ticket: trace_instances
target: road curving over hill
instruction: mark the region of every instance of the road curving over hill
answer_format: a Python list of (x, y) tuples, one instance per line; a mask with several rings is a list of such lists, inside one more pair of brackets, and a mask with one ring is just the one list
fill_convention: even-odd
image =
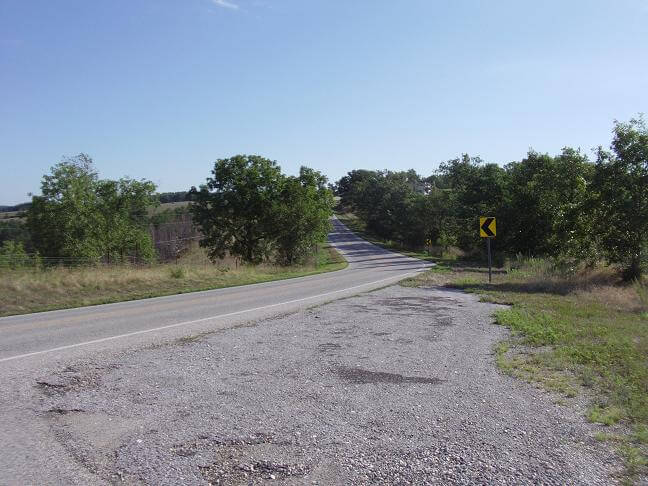
[(28, 358), (47, 359), (63, 357), (99, 349), (111, 349), (163, 339), (175, 338), (230, 326), (234, 324), (285, 313), (384, 286), (421, 271), (431, 264), (386, 250), (359, 238), (335, 218), (328, 241), (341, 252), (350, 264), (346, 269), (334, 272), (279, 281), (95, 306), (0, 318), (0, 365)]
[(562, 407), (551, 395), (497, 371), (493, 348), (509, 331), (491, 322), (496, 305), (479, 302), (478, 297), (451, 289), (387, 286), (430, 265), (376, 247), (358, 238), (336, 220), (330, 239), (351, 263), (347, 270), (304, 278), (134, 302), (0, 319), (0, 440), (4, 446), (0, 459), (0, 484), (319, 484), (610, 484), (620, 468), (611, 450), (594, 439), (597, 425), (584, 422), (584, 402)]

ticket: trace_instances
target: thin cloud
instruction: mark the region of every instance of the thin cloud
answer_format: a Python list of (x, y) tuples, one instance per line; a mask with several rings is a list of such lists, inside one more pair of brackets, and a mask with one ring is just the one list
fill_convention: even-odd
[(234, 10), (238, 10), (239, 6), (236, 4), (229, 2), (225, 0), (212, 0), (212, 3), (216, 5), (217, 6)]

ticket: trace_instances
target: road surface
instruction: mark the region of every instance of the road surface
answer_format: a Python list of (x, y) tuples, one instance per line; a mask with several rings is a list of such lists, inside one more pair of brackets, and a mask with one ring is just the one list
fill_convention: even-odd
[(4, 319), (6, 337), (13, 339), (19, 354), (10, 350), (0, 365), (0, 485), (29, 484), (227, 485), (520, 484), (606, 485), (614, 483), (621, 468), (612, 446), (594, 439), (603, 426), (585, 422), (588, 401), (585, 395), (558, 404), (555, 396), (497, 370), (493, 348), (509, 335), (506, 328), (493, 324), (492, 313), (500, 307), (480, 301), (476, 295), (445, 288), (413, 288), (394, 285), (316, 306), (312, 304), (383, 285), (420, 270), (421, 263), (385, 252), (351, 236), (337, 223), (333, 238), (352, 262), (349, 270), (304, 279), (147, 301), (23, 317), (25, 335), (21, 337), (19, 318)]
[(73, 481), (80, 484), (89, 484), (97, 479), (64, 450), (63, 441), (53, 435), (48, 421), (36, 412), (40, 386), (48, 390), (49, 384), (36, 384), (45, 370), (63, 369), (71, 361), (102, 355), (116, 356), (200, 333), (229, 328), (265, 318), (288, 314), (308, 307), (384, 286), (424, 270), (430, 264), (387, 251), (360, 239), (335, 219), (330, 241), (350, 263), (346, 269), (330, 273), (254, 285), (105, 305), (0, 318), (0, 437), (4, 450), (0, 457), (0, 484), (59, 484)]
[(334, 229), (328, 239), (347, 259), (349, 266), (344, 270), (311, 276), (259, 284), (74, 309), (0, 318), (0, 363), (12, 362), (30, 357), (45, 359), (70, 356), (73, 351), (87, 352), (91, 349), (113, 349), (117, 347), (211, 330), (219, 326), (231, 326), (233, 322), (241, 322), (285, 313), (386, 285), (423, 270), (430, 264), (385, 250), (357, 237), (338, 221), (334, 219)]

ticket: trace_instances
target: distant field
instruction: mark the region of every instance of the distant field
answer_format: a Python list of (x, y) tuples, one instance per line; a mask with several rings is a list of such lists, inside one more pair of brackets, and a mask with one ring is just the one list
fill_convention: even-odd
[[(157, 207), (150, 210), (149, 214), (156, 214), (162, 212), (166, 210), (173, 210), (177, 208), (186, 207), (191, 203), (188, 201), (184, 201), (182, 202), (163, 203)], [(24, 218), (26, 215), (26, 211), (7, 211), (5, 212), (0, 212), (0, 220), (13, 219), (15, 218), (20, 219)]]
[(190, 201), (180, 201), (182, 202), (163, 203), (159, 206), (150, 210), (149, 214), (157, 214), (162, 212), (166, 210), (173, 210), (179, 208), (187, 207), (190, 203)]
[(12, 211), (10, 212), (0, 212), (0, 220), (13, 219), (20, 219), (24, 217), (26, 212), (22, 211)]

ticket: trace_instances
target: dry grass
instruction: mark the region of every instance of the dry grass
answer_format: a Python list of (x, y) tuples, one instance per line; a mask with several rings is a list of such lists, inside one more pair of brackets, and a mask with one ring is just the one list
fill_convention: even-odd
[(190, 205), (190, 201), (180, 201), (178, 202), (163, 203), (158, 206), (149, 209), (149, 215), (157, 214), (163, 212), (167, 210), (174, 210), (174, 209), (187, 207)]
[(0, 219), (4, 219), (2, 220), (9, 219), (20, 218), (25, 215), (25, 211), (9, 211), (7, 212), (0, 212)]
[(549, 262), (542, 260), (535, 260), (530, 264), (522, 264), (517, 268), (502, 268), (493, 270), (493, 285), (487, 285), (487, 269), (476, 264), (454, 262), (438, 265), (433, 271), (423, 275), (416, 281), (417, 285), (449, 285), (470, 286), (474, 289), (529, 294), (541, 294), (556, 295), (574, 298), (582, 302), (588, 302), (606, 306), (614, 310), (641, 314), (648, 311), (648, 286), (646, 282), (629, 284), (623, 283), (617, 271), (610, 267), (583, 268), (573, 272), (563, 273), (556, 270)]
[(291, 267), (263, 266), (236, 266), (232, 259), (222, 261), (217, 265), (211, 264), (201, 250), (193, 251), (175, 264), (160, 264), (148, 266), (106, 266), (67, 268), (60, 267), (43, 270), (35, 269), (1, 269), (0, 288), (0, 316), (113, 302), (270, 281), (336, 270), (343, 268), (347, 265), (334, 249), (325, 247), (320, 253), (319, 261), (307, 265)]
[(575, 296), (586, 301), (601, 303), (613, 309), (621, 311), (628, 311), (636, 313), (644, 312), (648, 311), (648, 302), (641, 297), (640, 290), (640, 286), (635, 285), (633, 286), (593, 286), (589, 288), (581, 290), (577, 290), (573, 292)]

